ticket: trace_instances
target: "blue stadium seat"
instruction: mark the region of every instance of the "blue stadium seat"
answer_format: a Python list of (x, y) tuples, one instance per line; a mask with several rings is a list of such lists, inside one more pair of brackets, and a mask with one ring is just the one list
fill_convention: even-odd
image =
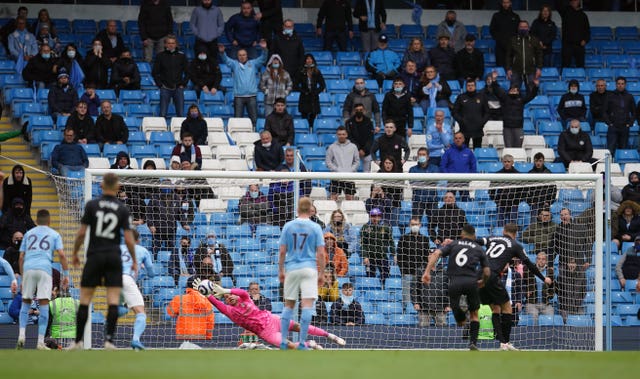
[(146, 145), (147, 143), (146, 139), (145, 134), (144, 132), (136, 131), (130, 131), (129, 134), (128, 142), (126, 142), (130, 145)]
[(613, 55), (608, 55), (604, 56), (604, 60), (605, 60), (607, 67), (614, 69), (619, 68), (630, 68), (630, 61), (631, 61), (630, 57), (625, 54), (622, 55), (617, 54)]
[(499, 162), (500, 160), (497, 150), (494, 148), (475, 148), (474, 151), (474, 155), (475, 155), (478, 162)]
[(125, 145), (111, 144), (105, 144), (103, 147), (103, 156), (111, 160), (115, 158), (117, 154), (121, 151), (127, 152), (128, 154), (127, 146)]
[(124, 121), (128, 128), (130, 132), (133, 131), (138, 131), (140, 130), (142, 121), (141, 118), (133, 116), (125, 116), (127, 117), (123, 117)]
[(633, 26), (628, 26), (624, 27), (620, 26), (615, 28), (615, 36), (616, 40), (620, 41), (627, 40), (635, 41), (637, 42), (640, 38), (637, 27)]
[(145, 102), (145, 95), (143, 91), (139, 90), (121, 90), (119, 96), (119, 101), (125, 105), (130, 104), (136, 103), (137, 104), (141, 104)]
[(330, 65), (326, 66), (319, 66), (318, 68), (322, 73), (323, 76), (325, 80), (338, 80), (342, 79), (342, 72), (340, 68), (340, 67), (333, 65)]
[[(337, 129), (339, 125), (338, 121), (334, 118), (322, 118), (315, 120), (314, 125), (313, 132), (317, 134), (335, 134)], [(334, 109), (336, 108), (338, 107), (334, 107)]]
[(538, 128), (538, 133), (545, 136), (558, 136), (562, 133), (564, 129), (561, 123), (557, 121), (548, 121), (543, 119), (537, 122)]
[(94, 20), (84, 19), (74, 19), (71, 24), (74, 33), (79, 34), (96, 34), (96, 23)]
[(336, 62), (338, 66), (359, 66), (361, 63), (361, 58), (360, 53), (356, 51), (357, 52), (337, 52), (336, 57)]
[(322, 146), (302, 146), (300, 150), (302, 157), (305, 161), (316, 160), (324, 160), (326, 155), (326, 147)]
[(173, 277), (169, 276), (156, 276), (158, 277), (151, 278), (151, 286), (153, 289), (164, 288), (174, 288), (175, 286), (174, 280)]
[(297, 23), (295, 24), (295, 28), (296, 34), (297, 34), (302, 38), (311, 37), (311, 38), (315, 37), (316, 31), (314, 24), (310, 23)]
[(244, 254), (244, 263), (248, 265), (263, 265), (271, 262), (269, 255), (268, 257), (268, 255), (261, 251), (257, 250), (258, 251), (249, 251)]
[(141, 75), (141, 89), (145, 91), (150, 90), (154, 90), (159, 92), (159, 90), (157, 90), (157, 87), (152, 77), (150, 76), (145, 75)]
[(582, 327), (591, 327), (594, 325), (594, 321), (591, 316), (587, 315), (568, 315), (566, 324), (567, 326)]
[(382, 288), (380, 281), (377, 277), (357, 277), (355, 280), (355, 290), (381, 290)]
[(393, 51), (399, 54), (401, 54), (408, 49), (408, 40), (402, 39), (390, 39), (388, 43), (388, 48)]
[(522, 313), (519, 316), (518, 322), (518, 326), (535, 326), (533, 318), (530, 315)]
[[(301, 134), (297, 133), (295, 136), (294, 142), (296, 146), (318, 146), (318, 136), (315, 134)], [(317, 120), (316, 123), (317, 125)]]
[(376, 309), (381, 313), (385, 315), (400, 314), (402, 314), (402, 307), (401, 303), (388, 301), (389, 302), (380, 302), (376, 303)]
[(325, 160), (314, 160), (310, 162), (309, 163), (309, 164), (311, 171), (316, 172), (329, 172), (331, 171), (327, 168)]
[(406, 39), (416, 37), (420, 38), (424, 38), (425, 33), (421, 25), (409, 24), (402, 24), (399, 28), (399, 35), (401, 39)]
[(613, 31), (610, 27), (606, 26), (592, 26), (591, 29), (591, 39), (595, 41), (596, 40), (603, 40), (607, 41), (609, 40), (613, 40)]
[(158, 131), (150, 132), (149, 144), (158, 146), (164, 144), (170, 145), (173, 144), (175, 145), (175, 138), (173, 133), (168, 131), (164, 131), (162, 132)]
[(387, 321), (386, 317), (382, 314), (378, 313), (366, 313), (365, 316), (365, 323), (371, 325), (386, 325)]
[(234, 111), (232, 107), (228, 105), (213, 104), (215, 105), (206, 106), (203, 113), (207, 114), (210, 117), (220, 117), (224, 119), (227, 119), (234, 116)]
[(142, 103), (132, 103), (127, 105), (127, 113), (129, 116), (146, 117), (150, 117), (154, 115), (153, 109), (152, 109), (151, 105)]
[(327, 91), (331, 93), (347, 93), (351, 92), (351, 83), (347, 80), (339, 79), (341, 80), (326, 80), (326, 83)]
[(611, 302), (614, 303), (633, 303), (633, 298), (630, 293), (622, 291), (612, 291), (611, 294)]
[(627, 88), (630, 83), (630, 82), (634, 82), (640, 80), (640, 71), (639, 69), (631, 68), (621, 68), (619, 69), (615, 69), (613, 74), (612, 77), (616, 77), (621, 76), (625, 77), (627, 80)]
[(183, 292), (177, 288), (161, 288), (154, 294), (152, 303), (153, 307), (163, 307), (169, 302), (176, 296), (181, 294)]
[(552, 316), (548, 315), (539, 315), (538, 320), (538, 325), (541, 326), (562, 326), (564, 323), (562, 317), (563, 316), (557, 315)]
[[(123, 33), (124, 29), (123, 22), (120, 20), (117, 19), (115, 20), (116, 24), (116, 29), (118, 33)], [(98, 23), (98, 30), (102, 30), (106, 28), (108, 20), (100, 20)]]
[(475, 47), (477, 49), (483, 53), (486, 54), (490, 53), (495, 51), (495, 41), (493, 40), (476, 40)]
[(417, 324), (417, 319), (416, 315), (410, 314), (391, 314), (389, 320), (389, 324), (393, 326), (412, 326)]
[(358, 78), (365, 78), (365, 79), (369, 77), (369, 75), (364, 66), (357, 66), (353, 65), (355, 66), (347, 66), (343, 67), (344, 77), (347, 80), (354, 80)]
[(314, 57), (318, 66), (328, 66), (333, 65), (333, 56), (331, 52), (329, 51), (313, 51), (315, 52), (311, 52), (311, 53)]
[(615, 153), (615, 162), (622, 164), (623, 163), (637, 163), (640, 159), (640, 155), (637, 150), (633, 149), (618, 149)]
[(156, 148), (152, 145), (142, 144), (144, 145), (134, 145), (130, 147), (130, 157), (135, 158), (157, 158), (157, 152)]

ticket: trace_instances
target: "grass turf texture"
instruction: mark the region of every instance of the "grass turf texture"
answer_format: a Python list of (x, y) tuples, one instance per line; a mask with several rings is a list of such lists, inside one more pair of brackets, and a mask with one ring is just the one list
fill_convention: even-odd
[(167, 378), (215, 379), (234, 378), (311, 378), (386, 379), (414, 378), (425, 375), (432, 378), (516, 378), (520, 379), (565, 378), (616, 378), (627, 377), (637, 369), (638, 352), (611, 352), (607, 353), (579, 352), (423, 351), (319, 351), (300, 352), (296, 351), (229, 351), (207, 350), (193, 351), (175, 350), (135, 352), (130, 350), (114, 351), (47, 352), (30, 350), (18, 351), (0, 350), (2, 378), (12, 379), (17, 378), (111, 379), (118, 378), (152, 379)]

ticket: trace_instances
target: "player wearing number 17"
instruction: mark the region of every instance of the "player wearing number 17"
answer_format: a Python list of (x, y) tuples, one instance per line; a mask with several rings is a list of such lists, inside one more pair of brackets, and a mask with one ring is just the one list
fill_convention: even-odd
[[(489, 263), (481, 247), (475, 240), (475, 228), (471, 225), (467, 224), (462, 228), (461, 239), (449, 243), (445, 246), (434, 251), (429, 257), (428, 264), (422, 277), (422, 283), (430, 284), (432, 271), (440, 258), (449, 256), (447, 272), (449, 279), (449, 295), (450, 303), (457, 325), (462, 326), (466, 320), (466, 311), (462, 310), (460, 304), (462, 296), (466, 296), (470, 320), (469, 350), (478, 350), (476, 345), (479, 331), (479, 324), (478, 311), (480, 307), (480, 301), (478, 291), (478, 287), (485, 284), (490, 275)], [(477, 269), (479, 264), (482, 268), (482, 277), (479, 281)]]
[(104, 285), (107, 289), (107, 299), (108, 309), (104, 342), (105, 349), (115, 349), (113, 342), (118, 316), (118, 308), (123, 280), (122, 276), (123, 272), (120, 245), (121, 235), (124, 234), (124, 240), (130, 254), (131, 260), (130, 272), (135, 276), (137, 265), (135, 246), (135, 240), (130, 225), (130, 217), (128, 208), (116, 198), (119, 187), (118, 177), (113, 173), (104, 174), (101, 185), (103, 193), (102, 197), (90, 201), (86, 204), (80, 227), (74, 243), (73, 254), (73, 263), (76, 268), (80, 266), (79, 250), (83, 243), (88, 228), (90, 232), (89, 244), (86, 255), (86, 260), (81, 279), (80, 304), (77, 314), (76, 323), (76, 337), (75, 342), (69, 349), (82, 349), (84, 331), (88, 316), (88, 308), (97, 286)]
[[(288, 348), (286, 343), (290, 322), (293, 317), (293, 309), (297, 301), (299, 292), (301, 296), (301, 311), (299, 341), (306, 341), (310, 323), (314, 310), (314, 303), (318, 296), (318, 286), (322, 286), (324, 281), (325, 255), (324, 237), (319, 225), (309, 219), (312, 203), (309, 198), (304, 197), (298, 201), (298, 217), (284, 225), (279, 242), (279, 281), (284, 284), (284, 292), (285, 305), (281, 318), (282, 342), (280, 348), (284, 350)], [(298, 345), (298, 350), (309, 350), (304, 343)]]
[(23, 349), (25, 342), (25, 335), (29, 312), (34, 293), (39, 302), (38, 340), (36, 349), (43, 350), (50, 350), (44, 343), (45, 334), (49, 317), (49, 307), (48, 303), (51, 297), (52, 289), (52, 263), (53, 253), (57, 252), (64, 272), (62, 282), (62, 288), (68, 288), (68, 278), (69, 274), (60, 234), (48, 226), (50, 222), (50, 215), (48, 210), (42, 209), (37, 212), (36, 227), (31, 229), (25, 234), (20, 247), (20, 254), (19, 259), (20, 271), (23, 275), (22, 286), (23, 301), (21, 305), (19, 316), (19, 335), (16, 349)]

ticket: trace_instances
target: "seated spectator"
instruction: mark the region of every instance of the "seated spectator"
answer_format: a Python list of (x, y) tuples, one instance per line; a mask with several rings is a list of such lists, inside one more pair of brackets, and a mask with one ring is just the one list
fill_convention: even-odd
[(370, 52), (366, 59), (365, 66), (367, 70), (377, 82), (379, 88), (383, 88), (383, 81), (389, 79), (393, 80), (397, 76), (401, 66), (401, 60), (399, 55), (388, 48), (388, 38), (385, 34), (381, 34), (378, 38), (378, 48)]
[(544, 163), (545, 162), (545, 158), (543, 154), (544, 153), (538, 152), (534, 155), (533, 160), (534, 165), (532, 168), (528, 173), (551, 173), (551, 172)]
[[(436, 207), (437, 201), (437, 191), (433, 188), (427, 188), (430, 186), (435, 186), (436, 182), (426, 182), (422, 180), (411, 181), (412, 189), (412, 216), (421, 219), (424, 214), (430, 216), (434, 207)], [(415, 174), (436, 173), (440, 172), (439, 167), (436, 165), (430, 162), (428, 150), (424, 147), (420, 147), (418, 150), (417, 157), (418, 164), (409, 169), (409, 173)]]
[[(539, 314), (553, 316), (554, 310), (552, 303), (554, 296), (554, 290), (553, 285), (549, 285), (539, 280), (527, 269), (524, 273), (523, 281), (525, 286), (526, 313), (532, 317), (534, 322), (536, 326)], [(536, 266), (543, 276), (553, 278), (553, 267), (548, 267), (547, 262), (547, 255), (545, 251), (539, 251), (536, 256)]]
[(624, 242), (631, 242), (635, 241), (636, 237), (640, 235), (640, 204), (627, 200), (622, 203), (618, 208), (616, 214), (617, 218), (611, 222), (617, 223), (617, 232), (613, 237), (613, 242), (620, 248)]
[(249, 282), (248, 292), (251, 299), (258, 309), (263, 310), (271, 312), (272, 310), (272, 303), (270, 299), (261, 294), (260, 289), (260, 284), (257, 282)]
[(394, 209), (392, 200), (386, 193), (383, 186), (378, 183), (376, 183), (371, 186), (370, 198), (365, 200), (365, 206), (368, 212), (372, 212), (375, 208), (380, 212), (381, 212), (381, 216), (384, 223), (391, 225), (393, 220), (392, 219), (394, 213)]
[(453, 143), (445, 152), (441, 158), (440, 171), (446, 173), (477, 173), (477, 165), (475, 156), (472, 150), (467, 147), (464, 143), (465, 139), (464, 133), (458, 132), (454, 134)]
[(130, 163), (131, 161), (129, 155), (126, 151), (121, 151), (117, 153), (117, 154), (113, 164), (110, 167), (110, 169), (131, 169)]
[(78, 95), (76, 90), (69, 82), (69, 76), (65, 69), (61, 68), (59, 71), (57, 84), (51, 87), (48, 93), (48, 100), (49, 112), (54, 122), (57, 120), (58, 115), (66, 116), (70, 116), (74, 109), (78, 100)]
[(450, 191), (445, 193), (443, 200), (443, 204), (441, 208), (434, 210), (432, 217), (429, 218), (429, 236), (432, 242), (438, 246), (439, 246), (447, 239), (456, 239), (459, 237), (466, 219), (466, 215), (464, 211), (457, 206), (455, 196), (453, 192)]
[(187, 67), (187, 73), (199, 98), (200, 98), (202, 92), (214, 95), (221, 89), (220, 82), (221, 84), (222, 74), (214, 56), (211, 58), (207, 56), (206, 48), (200, 48), (197, 54), (197, 57), (190, 62)]
[(208, 133), (208, 129), (207, 124), (197, 104), (193, 104), (189, 107), (187, 116), (182, 123), (180, 131), (181, 140), (185, 133), (189, 133), (192, 135), (194, 143), (199, 146), (202, 145), (207, 145)]
[(336, 239), (336, 243), (337, 247), (343, 250), (348, 257), (351, 251), (355, 251), (356, 245), (355, 234), (352, 229), (352, 225), (346, 221), (344, 213), (340, 209), (336, 209), (331, 214), (329, 222), (323, 230), (326, 233), (331, 233)]
[(58, 174), (62, 176), (68, 176), (69, 171), (82, 171), (90, 165), (85, 151), (75, 140), (75, 134), (73, 129), (65, 129), (63, 141), (53, 149), (51, 156), (51, 170), (53, 174)]
[(640, 172), (634, 171), (628, 175), (629, 184), (625, 185), (622, 190), (622, 200), (625, 201), (629, 200), (635, 202), (636, 204), (640, 204)]
[(442, 81), (455, 80), (456, 78), (454, 67), (454, 62), (455, 52), (453, 48), (449, 46), (449, 36), (445, 34), (440, 34), (438, 37), (438, 45), (429, 50), (430, 63), (436, 68)]
[[(2, 258), (8, 262), (17, 276), (16, 277), (20, 276), (20, 262), (19, 264), (20, 249), (24, 236), (23, 232), (17, 231), (13, 233), (11, 240), (11, 246), (7, 247)], [(5, 273), (9, 270), (5, 269)]]
[(439, 167), (440, 165), (441, 157), (450, 146), (453, 138), (452, 129), (450, 123), (445, 121), (445, 113), (441, 108), (435, 111), (434, 119), (435, 119), (434, 123), (428, 126), (426, 134), (426, 145), (428, 149), (429, 163)]
[(16, 29), (17, 20), (20, 18), (24, 18), (26, 20), (28, 16), (28, 8), (24, 6), (19, 6), (16, 17), (14, 18), (9, 17), (5, 24), (0, 28), (0, 38), (3, 45), (6, 51), (9, 51), (9, 46), (8, 39), (9, 35), (13, 33)]
[(362, 307), (358, 301), (354, 299), (353, 295), (354, 291), (353, 285), (350, 283), (343, 283), (341, 291), (340, 298), (335, 301), (332, 305), (330, 319), (333, 324), (349, 326), (362, 325), (365, 323), (365, 316), (363, 312)]
[(203, 296), (196, 290), (192, 289), (194, 278), (187, 279), (186, 292), (182, 295), (176, 295), (166, 307), (167, 314), (172, 318), (176, 318), (176, 323), (175, 338), (179, 340), (208, 340), (212, 339), (214, 326), (214, 318), (213, 305)]
[(92, 83), (99, 89), (103, 89), (108, 88), (108, 70), (112, 67), (112, 62), (107, 55), (103, 54), (103, 44), (99, 39), (95, 39), (92, 43), (92, 49), (88, 51), (85, 57), (83, 70), (85, 75), (85, 83)]
[(410, 149), (404, 137), (397, 134), (395, 123), (391, 120), (386, 120), (384, 127), (384, 134), (376, 139), (375, 139), (371, 149), (371, 156), (380, 166), (384, 157), (392, 157), (398, 164), (395, 168), (395, 172), (402, 173), (402, 166), (408, 159), (410, 155)]
[(137, 64), (132, 58), (131, 52), (128, 48), (124, 48), (120, 54), (119, 58), (113, 64), (111, 72), (111, 86), (115, 91), (119, 97), (120, 90), (139, 90), (141, 79), (139, 70)]
[(88, 106), (86, 102), (81, 100), (76, 105), (75, 110), (67, 119), (65, 128), (73, 129), (75, 134), (76, 142), (83, 144), (92, 143), (96, 143), (95, 134), (95, 124), (92, 117), (88, 113)]
[(115, 62), (125, 48), (124, 42), (120, 33), (117, 32), (117, 24), (115, 20), (108, 20), (107, 23), (106, 28), (98, 32), (95, 39), (100, 41), (102, 43), (104, 56), (112, 62)]
[(25, 171), (22, 165), (14, 165), (12, 169), (11, 175), (6, 177), (2, 182), (2, 213), (9, 211), (13, 199), (18, 197), (23, 199), (25, 206), (25, 211), (30, 214), (31, 209), (33, 188), (32, 183), (29, 178), (25, 175)]
[(13, 237), (15, 233), (19, 231), (23, 234), (35, 226), (35, 224), (30, 215), (25, 210), (24, 199), (16, 197), (12, 200), (11, 209), (5, 213), (4, 212), (0, 218), (0, 249), (6, 249), (13, 244)]
[(566, 126), (567, 122), (574, 119), (585, 122), (587, 109), (586, 106), (585, 97), (579, 93), (580, 86), (578, 80), (572, 79), (568, 85), (568, 92), (563, 94), (557, 107), (557, 111), (564, 126)]
[(587, 133), (581, 130), (580, 121), (576, 119), (571, 120), (567, 129), (560, 134), (557, 150), (559, 157), (555, 161), (562, 162), (568, 169), (570, 162), (580, 162), (595, 163), (596, 159), (592, 157), (593, 153), (593, 149), (590, 137)]
[(275, 99), (273, 106), (273, 111), (267, 114), (264, 127), (264, 130), (270, 132), (273, 139), (281, 146), (292, 146), (294, 142), (295, 132), (293, 122), (293, 117), (287, 112), (286, 101), (283, 97)]
[(309, 219), (314, 222), (318, 224), (324, 231), (325, 228), (325, 223), (316, 215), (317, 211), (316, 207), (313, 205), (311, 205), (310, 210), (310, 214)]
[(53, 57), (57, 58), (62, 50), (62, 46), (59, 41), (58, 37), (51, 33), (49, 23), (42, 23), (39, 30), (35, 33), (38, 46), (48, 45), (51, 49)]
[(182, 163), (179, 156), (173, 156), (170, 158), (170, 162), (169, 169), (172, 170), (182, 170)]
[(405, 83), (401, 77), (398, 77), (393, 80), (392, 89), (385, 94), (382, 106), (382, 115), (384, 120), (392, 120), (396, 128), (396, 132), (395, 133), (402, 137), (411, 137), (414, 119), (412, 106), (411, 95), (406, 88)]
[(102, 113), (96, 120), (96, 139), (99, 144), (127, 144), (129, 133), (127, 125), (126, 125), (122, 116), (112, 113), (112, 106), (110, 101), (104, 100), (101, 105)]
[(31, 57), (22, 71), (22, 76), (24, 80), (28, 82), (28, 86), (32, 87), (35, 85), (38, 89), (51, 87), (56, 81), (56, 75), (53, 70), (54, 64), (54, 60), (51, 56), (51, 50), (48, 45), (43, 45), (40, 49), (38, 54)]
[(420, 82), (420, 74), (417, 70), (417, 64), (413, 61), (409, 60), (404, 64), (404, 68), (399, 74), (399, 78), (404, 82), (407, 92), (410, 96), (411, 104), (412, 106), (416, 103), (422, 89)]
[(640, 236), (636, 236), (634, 240), (634, 245), (626, 249), (623, 255), (619, 259), (615, 267), (616, 275), (622, 289), (625, 289), (626, 284), (626, 280), (635, 280), (639, 278), (640, 272)]
[(284, 159), (284, 153), (279, 143), (275, 141), (272, 141), (272, 136), (269, 131), (263, 130), (260, 134), (260, 140), (254, 142), (255, 147), (254, 152), (254, 160), (256, 171), (273, 171), (281, 165), (281, 163)]
[(537, 216), (537, 221), (531, 224), (522, 232), (521, 239), (524, 242), (530, 244), (534, 244), (536, 251), (545, 252), (550, 252), (551, 244), (554, 233), (557, 226), (552, 220), (552, 217), (549, 208), (541, 208)]
[[(267, 63), (265, 71), (262, 73), (259, 86), (261, 91), (264, 93), (264, 104), (265, 108), (264, 112), (265, 118), (272, 114), (276, 102), (280, 99), (285, 99), (291, 91), (293, 87), (293, 82), (289, 73), (282, 68), (282, 60), (279, 55), (273, 54)], [(275, 133), (273, 137), (277, 137)]]
[(258, 184), (250, 184), (245, 195), (240, 199), (239, 204), (240, 219), (241, 223), (248, 223), (254, 227), (258, 224), (270, 224), (272, 221), (272, 214), (267, 197), (261, 193), (260, 188)]
[(334, 302), (340, 297), (339, 284), (336, 277), (334, 270), (328, 265), (324, 272), (324, 281), (323, 285), (318, 287), (318, 300), (325, 302)]
[(418, 99), (422, 108), (424, 113), (426, 114), (428, 108), (442, 107), (447, 108), (451, 107), (450, 97), (452, 93), (450, 88), (446, 80), (441, 79), (435, 67), (430, 65), (425, 68), (421, 78), (421, 82), (422, 90)]
[[(38, 46), (36, 38), (32, 33), (27, 30), (27, 21), (26, 17), (19, 16), (16, 20), (15, 29), (8, 37), (8, 51), (11, 58), (14, 62), (18, 62), (21, 55), (25, 62), (30, 61), (38, 52)], [(48, 51), (50, 54), (50, 47)]]
[(417, 37), (412, 37), (407, 49), (404, 53), (402, 60), (402, 64), (405, 65), (408, 61), (412, 61), (416, 63), (417, 72), (421, 75), (425, 69), (430, 63), (428, 52), (425, 50), (423, 40)]
[[(332, 269), (332, 273), (340, 277), (345, 277), (347, 274), (349, 269), (348, 264), (347, 257), (345, 253), (337, 244), (337, 238), (332, 234), (327, 231), (324, 235), (325, 246), (326, 250), (325, 255), (325, 261)], [(334, 301), (332, 300), (324, 300), (327, 301)]]
[[(450, 309), (449, 305), (448, 288), (448, 277), (442, 259), (435, 267), (431, 277), (431, 283), (428, 285), (423, 284), (420, 278), (421, 274), (418, 273), (418, 277), (415, 283), (415, 291), (411, 291), (411, 299), (414, 309), (418, 314), (418, 327), (430, 327), (432, 324), (436, 327), (445, 327), (447, 324), (447, 313)], [(452, 238), (457, 238), (457, 235)]]
[(215, 275), (221, 278), (224, 277), (229, 277), (235, 285), (235, 278), (233, 274), (234, 263), (225, 244), (220, 242), (214, 232), (211, 231), (207, 233), (206, 238), (197, 249), (194, 260), (201, 263), (201, 268), (203, 266), (210, 265)]
[[(71, 84), (75, 87), (73, 88), (78, 88), (81, 83), (73, 81), (74, 75), (84, 78), (84, 72), (81, 68), (85, 65), (82, 57), (79, 53), (75, 44), (70, 42), (64, 49), (54, 65), (54, 71), (57, 75), (63, 67), (70, 76)], [(74, 72), (74, 70), (79, 70), (82, 72)]]
[(84, 101), (87, 104), (88, 114), (93, 117), (97, 117), (99, 114), (99, 109), (101, 102), (99, 97), (96, 92), (96, 85), (91, 82), (86, 82), (84, 86), (85, 90), (83, 94), (80, 99), (80, 101)]

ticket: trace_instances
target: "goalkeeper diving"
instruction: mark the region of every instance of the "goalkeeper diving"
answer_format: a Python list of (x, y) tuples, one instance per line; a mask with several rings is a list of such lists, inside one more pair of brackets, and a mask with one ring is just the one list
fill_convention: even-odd
[[(247, 291), (239, 288), (226, 289), (211, 281), (196, 279), (192, 286), (208, 299), (217, 309), (237, 325), (254, 333), (265, 342), (276, 347), (280, 347), (282, 342), (281, 323), (280, 317), (266, 310), (261, 310), (254, 304)], [(318, 327), (309, 326), (309, 335), (325, 337), (331, 341), (341, 346), (346, 344), (345, 340)], [(322, 349), (321, 345), (312, 340), (304, 341), (307, 347), (313, 349)], [(292, 320), (289, 325), (289, 331), (299, 332), (301, 325)], [(286, 340), (288, 349), (296, 349), (299, 344)]]

